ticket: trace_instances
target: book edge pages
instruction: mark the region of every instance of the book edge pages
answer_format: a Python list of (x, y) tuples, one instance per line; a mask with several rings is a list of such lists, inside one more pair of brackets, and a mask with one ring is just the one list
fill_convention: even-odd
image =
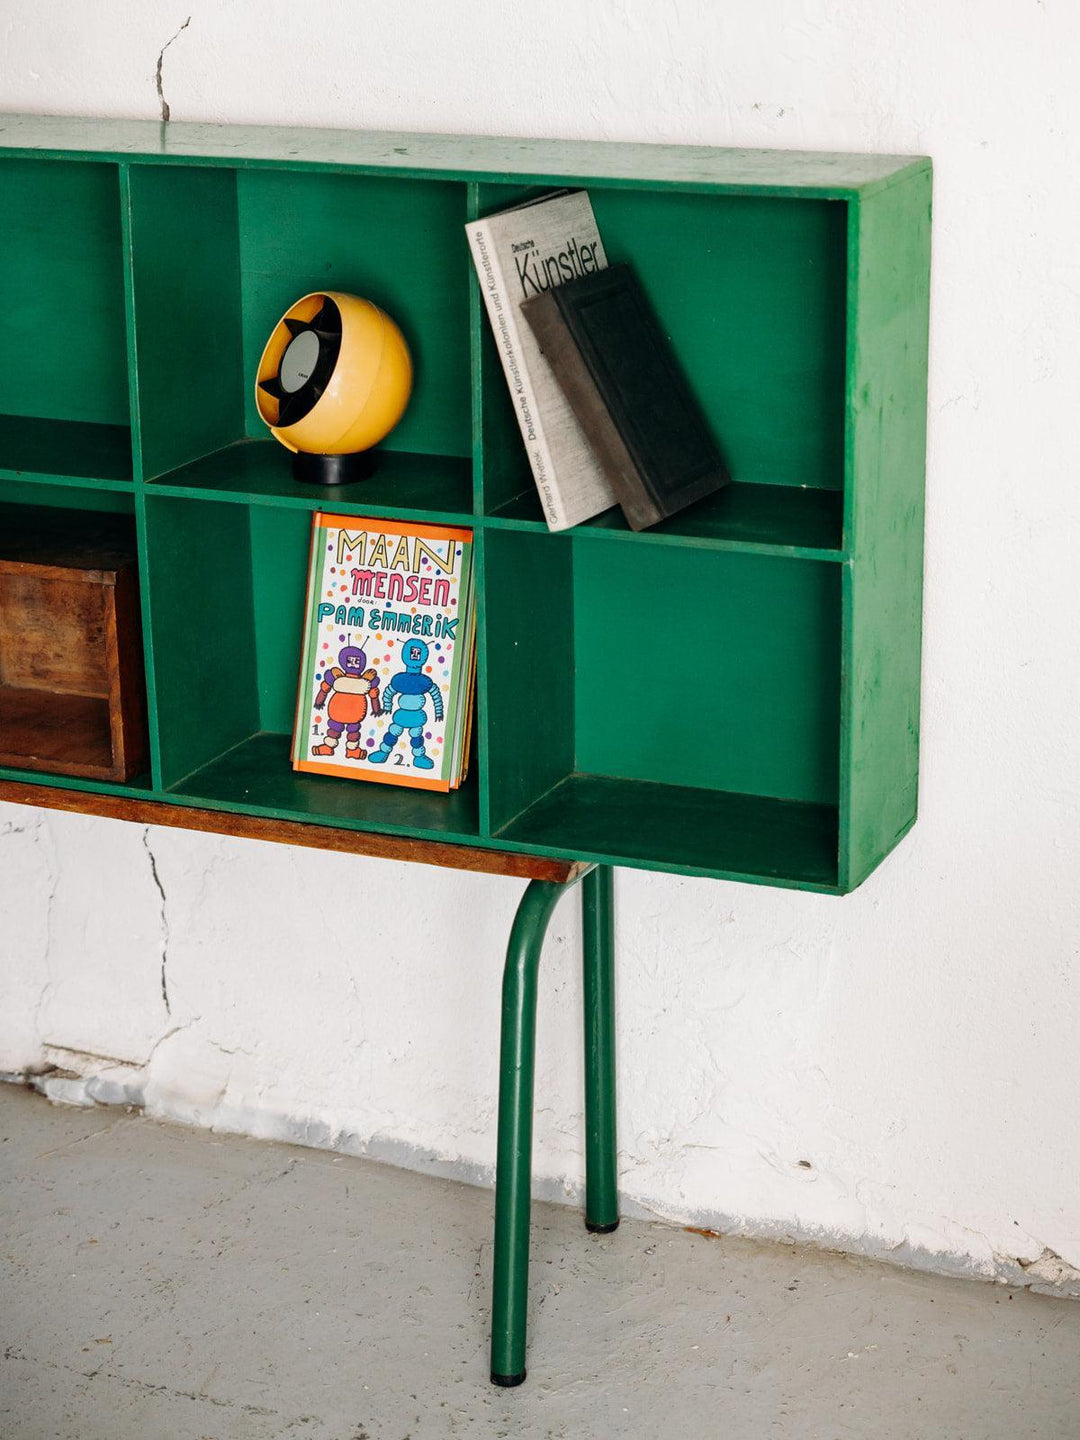
[[(489, 222), (477, 220), (465, 226), (474, 269), (505, 382), (510, 392), (514, 414), (549, 528), (553, 530), (566, 528), (568, 521), (553, 479), (548, 478), (546, 495), (544, 475), (554, 477), (554, 469), (546, 440), (543, 419), (537, 406), (533, 382), (521, 361), (520, 335), (514, 307), (507, 302), (505, 278)], [(510, 364), (516, 363), (523, 390), (527, 392), (530, 412), (533, 416), (534, 440), (530, 441), (522, 408), (514, 398)], [(492, 280), (490, 285), (485, 283), (485, 262), (481, 246), (486, 254)], [(505, 345), (500, 343), (500, 309), (505, 326)], [(538, 474), (535, 450), (541, 453), (541, 468)], [(496, 296), (502, 297), (497, 305)]]
[(472, 613), (475, 603), (475, 556), (473, 542), (462, 542), (462, 565), (459, 577), (459, 633), (445, 700), (444, 742), (441, 775), (454, 789), (460, 764), (458, 752), (458, 733), (464, 692), (469, 682), (469, 641)]

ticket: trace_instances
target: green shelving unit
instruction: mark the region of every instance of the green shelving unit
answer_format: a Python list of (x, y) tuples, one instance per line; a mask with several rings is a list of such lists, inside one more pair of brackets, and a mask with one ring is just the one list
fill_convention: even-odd
[[(137, 546), (146, 658), (151, 770), (124, 787), (5, 769), (0, 780), (77, 807), (209, 828), (252, 822), (269, 839), (318, 833), (420, 847), (403, 858), (490, 857), (490, 868), (539, 877), (557, 860), (564, 882), (597, 865), (587, 884), (590, 1021), (590, 1105), (612, 1105), (610, 990), (610, 866), (626, 866), (844, 894), (858, 886), (915, 822), (917, 790), (931, 172), (927, 159), (0, 116), (0, 535), (10, 506), (30, 507), (44, 535), (59, 511), (107, 509), (127, 518)], [(462, 227), (471, 219), (562, 184), (587, 186), (610, 260), (634, 264), (724, 448), (733, 484), (649, 532), (630, 533), (616, 510), (561, 535), (547, 532), (479, 295)], [(468, 783), (451, 796), (292, 773), (288, 763), (311, 512), (324, 503), (343, 512), (474, 526), (479, 594), (478, 711)], [(399, 321), (416, 359), (415, 395), (372, 480), (328, 493), (298, 484), (255, 414), (251, 382), (265, 336), (298, 294), (327, 287), (368, 295)], [(552, 899), (546, 891), (518, 917), (507, 974), (503, 1077), (516, 1096), (500, 1124), (499, 1187), (509, 1228), (497, 1242), (496, 1378), (523, 1378), (524, 1313), (517, 1269), (522, 1262), (520, 1175), (504, 1187), (504, 1165), (528, 1148), (521, 1107), (531, 1098), (530, 985)], [(590, 1114), (590, 1154), (614, 1147), (613, 1113)], [(613, 1191), (605, 1182), (591, 1207), (597, 1228), (611, 1228)]]
[[(125, 791), (164, 802), (570, 858), (844, 893), (860, 883), (910, 826), (916, 813), (927, 315), (931, 167), (921, 159), (241, 128), (0, 116), (0, 261), (7, 285), (0, 329), (0, 503), (79, 509), (106, 507), (129, 515), (138, 543), (149, 687), (153, 771)], [(334, 493), (334, 508), (389, 517), (472, 523), (477, 533), (482, 622), (477, 733), (468, 784), (450, 800), (290, 773), (287, 765), (309, 516), (327, 497), (296, 482), (253, 410), (251, 376), (266, 333), (296, 294), (330, 286), (369, 295), (399, 319), (417, 359), (416, 395), (373, 480)], [(645, 534), (629, 533), (616, 510), (562, 536), (546, 532), (476, 288), (462, 230), (466, 220), (560, 184), (587, 184), (610, 258), (635, 264), (723, 443), (734, 482), (727, 490)]]

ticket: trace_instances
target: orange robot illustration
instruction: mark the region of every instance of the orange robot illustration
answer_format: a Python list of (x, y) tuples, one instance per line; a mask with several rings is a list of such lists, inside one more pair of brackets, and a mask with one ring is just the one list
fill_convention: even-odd
[(349, 644), (338, 653), (339, 664), (324, 671), (314, 703), (316, 709), (327, 708), (327, 731), (325, 739), (311, 749), (314, 755), (329, 756), (335, 753), (343, 732), (346, 732), (346, 758), (360, 760), (367, 759), (367, 751), (360, 746), (360, 728), (370, 709), (375, 717), (382, 713), (377, 674), (374, 668), (367, 668), (367, 658), (363, 649)]

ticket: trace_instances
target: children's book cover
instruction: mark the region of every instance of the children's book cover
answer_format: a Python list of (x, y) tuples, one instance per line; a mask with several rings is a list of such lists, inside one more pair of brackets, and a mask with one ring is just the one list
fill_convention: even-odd
[(305, 628), (292, 756), (295, 770), (445, 791), (461, 784), (467, 762), (475, 656), (475, 632), (471, 530), (317, 513), (313, 522)]

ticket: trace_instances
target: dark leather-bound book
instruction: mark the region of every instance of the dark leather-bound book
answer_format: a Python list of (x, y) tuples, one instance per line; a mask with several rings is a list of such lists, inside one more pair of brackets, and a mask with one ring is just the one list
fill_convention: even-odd
[(624, 263), (557, 286), (523, 303), (521, 309), (611, 483), (630, 528), (641, 531), (725, 486), (730, 478), (706, 418), (632, 269)]

